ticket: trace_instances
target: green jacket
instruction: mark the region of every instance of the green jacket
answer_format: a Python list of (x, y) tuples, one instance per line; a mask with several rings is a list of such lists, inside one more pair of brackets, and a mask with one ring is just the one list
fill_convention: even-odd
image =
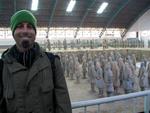
[(11, 52), (14, 47), (13, 47), (4, 54), (2, 60), (3, 58), (4, 63), (3, 72), (3, 98), (5, 99), (7, 107), (7, 113), (72, 113), (71, 105), (65, 79), (63, 73), (60, 61), (58, 58), (55, 58), (55, 75), (52, 74), (51, 64), (50, 61), (45, 53), (40, 49), (38, 45), (34, 46), (37, 48), (38, 52), (36, 52), (33, 63), (28, 67), (25, 66), (20, 63), (13, 57), (12, 58)]

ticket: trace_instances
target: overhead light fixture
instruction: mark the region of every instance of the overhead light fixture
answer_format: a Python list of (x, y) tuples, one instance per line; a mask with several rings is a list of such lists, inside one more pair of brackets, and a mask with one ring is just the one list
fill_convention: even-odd
[(38, 4), (39, 0), (32, 0), (32, 3), (31, 10), (36, 11), (38, 8)]
[(75, 5), (76, 1), (77, 0), (70, 0), (70, 1), (66, 10), (68, 12), (72, 12), (73, 9)]
[(100, 6), (97, 12), (97, 14), (99, 14), (103, 13), (103, 12), (106, 8), (108, 5), (108, 3), (107, 2), (103, 2)]

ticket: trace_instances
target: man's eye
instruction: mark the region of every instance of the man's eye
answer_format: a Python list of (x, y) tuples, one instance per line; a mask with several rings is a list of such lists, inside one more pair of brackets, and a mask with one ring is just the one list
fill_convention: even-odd
[(28, 28), (32, 29), (34, 27), (31, 25), (27, 25)]
[(21, 24), (17, 25), (17, 28), (22, 28), (23, 26), (24, 25)]

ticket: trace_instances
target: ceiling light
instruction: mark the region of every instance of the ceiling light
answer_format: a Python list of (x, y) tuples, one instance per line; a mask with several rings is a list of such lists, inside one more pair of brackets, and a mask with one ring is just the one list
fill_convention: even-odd
[(75, 5), (76, 1), (77, 0), (71, 0), (69, 3), (66, 11), (68, 12), (72, 12), (73, 9)]
[(38, 7), (38, 0), (32, 0), (32, 4), (31, 9), (32, 10), (36, 11)]
[(103, 13), (103, 12), (108, 5), (108, 3), (107, 2), (103, 2), (100, 6), (97, 12), (97, 14), (99, 14)]

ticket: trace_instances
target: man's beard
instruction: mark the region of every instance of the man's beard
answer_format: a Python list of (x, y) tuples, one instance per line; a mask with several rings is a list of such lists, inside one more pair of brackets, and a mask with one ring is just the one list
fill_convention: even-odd
[(21, 43), (22, 47), (25, 49), (30, 48), (31, 45), (30, 44), (29, 40), (23, 40)]
[(25, 49), (27, 49), (31, 47), (31, 37), (32, 39), (31, 35), (30, 35), (27, 33), (23, 33), (23, 35), (22, 33), (20, 37), (22, 38), (21, 46)]
[(32, 48), (32, 47), (34, 44), (35, 39), (35, 35), (33, 33), (29, 33), (25, 32), (23, 33), (16, 33), (18, 34), (14, 35), (14, 38), (16, 42), (17, 46), (20, 51), (25, 51), (31, 48)]

